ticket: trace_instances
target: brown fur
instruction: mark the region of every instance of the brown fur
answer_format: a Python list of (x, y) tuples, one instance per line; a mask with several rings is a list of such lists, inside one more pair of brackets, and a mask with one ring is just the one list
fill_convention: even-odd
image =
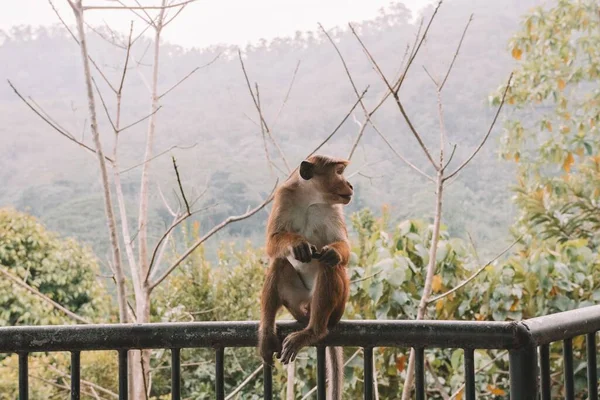
[[(342, 209), (342, 204), (348, 204), (353, 193), (352, 187), (343, 176), (343, 171), (349, 161), (323, 156), (312, 156), (304, 162), (276, 192), (267, 228), (266, 250), (271, 262), (264, 284), (261, 300), (261, 319), (259, 333), (259, 350), (265, 362), (271, 364), (275, 352), (284, 363), (292, 362), (302, 347), (313, 345), (327, 335), (328, 329), (334, 326), (342, 317), (349, 294), (349, 283), (346, 268), (351, 254)], [(330, 391), (333, 399), (341, 399), (343, 367), (340, 350), (331, 348), (328, 352)], [(282, 305), (299, 321), (307, 324), (306, 328), (290, 334), (281, 344), (276, 334), (275, 317)], [(316, 252), (321, 256), (317, 259), (310, 256)]]

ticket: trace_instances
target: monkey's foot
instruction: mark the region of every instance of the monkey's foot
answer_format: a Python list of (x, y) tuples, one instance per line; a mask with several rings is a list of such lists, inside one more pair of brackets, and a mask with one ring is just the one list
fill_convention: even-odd
[(273, 365), (273, 357), (274, 353), (281, 354), (282, 348), (281, 343), (275, 332), (268, 333), (259, 333), (259, 343), (258, 345), (261, 356), (264, 362), (269, 365)]
[(287, 336), (283, 342), (282, 347), (280, 359), (283, 364), (287, 364), (294, 361), (297, 355), (302, 348), (311, 344), (314, 334), (306, 329), (301, 331), (293, 333)]

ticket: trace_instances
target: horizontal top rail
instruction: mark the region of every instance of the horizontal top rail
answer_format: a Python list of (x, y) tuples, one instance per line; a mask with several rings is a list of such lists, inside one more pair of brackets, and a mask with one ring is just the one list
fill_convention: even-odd
[(521, 323), (528, 331), (532, 344), (537, 345), (548, 344), (555, 341), (566, 339), (585, 334), (600, 331), (600, 305), (596, 305), (534, 318), (526, 320)]
[[(17, 352), (106, 350), (155, 348), (232, 347), (249, 347), (257, 345), (258, 321), (230, 322), (155, 323), (143, 324), (116, 324), (0, 327), (0, 353)], [(514, 348), (519, 346), (516, 323), (504, 322), (440, 321), (410, 321), (406, 320), (394, 321), (356, 320), (352, 321), (341, 321), (321, 343), (327, 345), (371, 347), (382, 346), (411, 347), (433, 347)], [(288, 321), (278, 323), (278, 333), (282, 337), (302, 327), (299, 323)]]
[[(320, 344), (327, 345), (366, 347), (390, 346), (397, 347), (427, 347), (493, 349), (517, 349), (523, 346), (535, 346), (600, 330), (600, 305), (515, 322), (462, 321), (363, 320), (341, 321)], [(122, 349), (251, 347), (257, 344), (258, 321), (232, 321), (221, 322), (73, 325), (0, 327), (0, 353), (13, 353), (53, 351), (117, 350)], [(282, 337), (301, 328), (300, 324), (290, 321), (278, 322), (278, 333)]]

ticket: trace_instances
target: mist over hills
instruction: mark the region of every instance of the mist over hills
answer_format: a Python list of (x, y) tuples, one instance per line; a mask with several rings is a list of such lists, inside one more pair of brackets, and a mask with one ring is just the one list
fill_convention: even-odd
[[(171, 150), (178, 160), (184, 185), (192, 198), (208, 188), (196, 207), (207, 209), (198, 216), (204, 229), (261, 201), (275, 183), (265, 159), (262, 139), (255, 112), (237, 56), (237, 47), (223, 45), (202, 49), (187, 49), (164, 42), (161, 48), (159, 83), (163, 92), (192, 70), (216, 59), (163, 98), (158, 116), (155, 153), (177, 146), (192, 148)], [(519, 25), (520, 16), (540, 0), (450, 0), (442, 6), (420, 55), (416, 58), (400, 93), (408, 113), (430, 149), (437, 149), (439, 131), (435, 90), (422, 66), (436, 76), (444, 75), (471, 12), (475, 15), (443, 94), (448, 140), (458, 145), (452, 164), (456, 166), (469, 155), (486, 132), (496, 110), (488, 105), (488, 96), (506, 81), (513, 65), (506, 44)], [(54, 131), (27, 108), (6, 83), (0, 86), (0, 206), (10, 205), (38, 216), (49, 228), (89, 243), (102, 261), (106, 255), (107, 237), (96, 158)], [(250, 80), (259, 84), (261, 105), (276, 137), (291, 165), (296, 165), (337, 126), (356, 99), (336, 52), (315, 26), (315, 32), (298, 32), (296, 36), (263, 41), (242, 49)], [(78, 46), (61, 26), (48, 28), (16, 27), (9, 32), (0, 32), (0, 77), (11, 80), (23, 95), (32, 97), (55, 120), (86, 142), (91, 144)], [(499, 121), (488, 143), (454, 183), (448, 187), (443, 220), (454, 235), (465, 236), (468, 231), (483, 250), (492, 251), (503, 248), (513, 216), (509, 187), (515, 178), (511, 164), (498, 159), (496, 151), (503, 124)], [(369, 126), (349, 169), (358, 194), (347, 212), (369, 206), (378, 212), (385, 203), (394, 219), (431, 218), (434, 186), (403, 164)], [(407, 45), (413, 42), (417, 27), (410, 23), (410, 12), (398, 3), (374, 19), (353, 24), (387, 76), (396, 74)], [(336, 41), (360, 91), (370, 85), (365, 101), (369, 109), (386, 91), (348, 27), (325, 27)], [(125, 85), (123, 121), (134, 121), (146, 115), (150, 107), (147, 85), (150, 75), (149, 39), (141, 39), (133, 51), (134, 62)], [(395, 105), (389, 100), (372, 119), (395, 147), (418, 166), (428, 171), (425, 159)], [(171, 218), (160, 200), (159, 187), (174, 207), (176, 184), (170, 158), (167, 154), (152, 161), (152, 233), (158, 237)], [(90, 31), (90, 53), (112, 81), (117, 81), (124, 54)], [(145, 144), (145, 124), (141, 124), (121, 134), (120, 155), (123, 169), (141, 163)], [(321, 152), (346, 157), (359, 128), (351, 116)], [(219, 238), (248, 238), (261, 244), (266, 215), (264, 211), (249, 220), (231, 227)], [(124, 190), (134, 225), (140, 168), (135, 168), (123, 174)], [(105, 146), (113, 146), (109, 121), (101, 114), (100, 126)], [(287, 103), (274, 123), (298, 61), (300, 65)], [(280, 168), (284, 167), (275, 149), (270, 149)], [(114, 107), (114, 99), (105, 91), (108, 107)], [(364, 115), (358, 108), (354, 115), (361, 122)], [(106, 90), (106, 85), (98, 78), (99, 85)]]

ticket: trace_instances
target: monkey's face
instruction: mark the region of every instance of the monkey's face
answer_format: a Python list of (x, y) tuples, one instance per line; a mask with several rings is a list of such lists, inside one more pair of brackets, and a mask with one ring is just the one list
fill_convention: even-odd
[(348, 182), (344, 176), (344, 172), (346, 167), (346, 163), (337, 163), (325, 165), (320, 167), (307, 161), (303, 161), (300, 167), (300, 174), (303, 179), (309, 181), (318, 193), (323, 202), (329, 204), (342, 204), (346, 205), (350, 203), (353, 193), (353, 186)]

